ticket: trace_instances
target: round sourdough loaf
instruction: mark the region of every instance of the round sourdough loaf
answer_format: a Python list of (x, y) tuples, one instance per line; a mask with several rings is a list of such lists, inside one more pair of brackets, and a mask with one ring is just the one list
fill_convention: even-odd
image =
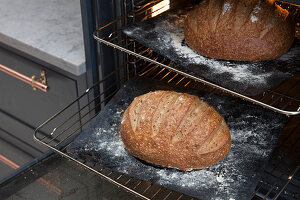
[(288, 12), (275, 4), (274, 0), (203, 0), (200, 4), (190, 11), (186, 18), (184, 26), (184, 31), (186, 43), (194, 50), (200, 54), (207, 57), (228, 60), (255, 61), (276, 59), (285, 53), (291, 46), (293, 42), (295, 34), (295, 26)]
[(225, 121), (217, 111), (211, 106), (201, 100), (196, 96), (184, 93), (179, 93), (171, 91), (160, 91), (160, 90), (142, 95), (136, 98), (125, 111), (121, 120), (120, 133), (125, 146), (129, 153), (138, 158), (152, 164), (168, 167), (176, 168), (183, 170), (202, 169), (211, 165), (222, 159), (229, 153), (231, 145), (231, 138), (230, 133)]

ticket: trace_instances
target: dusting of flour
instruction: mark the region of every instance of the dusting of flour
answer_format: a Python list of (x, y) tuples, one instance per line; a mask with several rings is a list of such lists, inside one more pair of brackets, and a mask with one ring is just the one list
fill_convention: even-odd
[(252, 12), (250, 17), (251, 21), (251, 22), (255, 22), (259, 20), (258, 19), (257, 15), (261, 9), (260, 4), (260, 0), (259, 2), (254, 8)]
[(250, 18), (252, 23), (253, 22), (254, 22), (258, 21), (258, 17), (253, 14), (252, 13)]
[(222, 14), (223, 16), (226, 12), (230, 11), (231, 7), (231, 2), (225, 2), (223, 7)]
[[(278, 136), (277, 131), (281, 125), (280, 120), (261, 108), (237, 99), (216, 95), (210, 95), (202, 98), (205, 101), (215, 107), (224, 118), (230, 130), (232, 143), (230, 152), (224, 159), (205, 169), (185, 172), (174, 169), (158, 167), (144, 163), (130, 155), (126, 150), (120, 135), (120, 126), (122, 115), (134, 98), (149, 91), (147, 88), (151, 85), (151, 89), (156, 85), (160, 85), (153, 80), (148, 82), (144, 80), (140, 82), (134, 81), (125, 85), (101, 112), (91, 123), (88, 128), (84, 130), (70, 147), (78, 153), (91, 156), (104, 166), (125, 174), (141, 179), (155, 183), (176, 191), (202, 199), (250, 199), (257, 184), (262, 166), (269, 156)], [(167, 88), (165, 87), (155, 87), (155, 89)]]
[(259, 74), (255, 74), (249, 69), (253, 66), (249, 65), (244, 65), (240, 64), (230, 65), (229, 61), (225, 61), (221, 62), (216, 60), (207, 58), (196, 53), (192, 49), (187, 46), (182, 44), (182, 42), (184, 39), (184, 34), (179, 31), (175, 31), (172, 33), (162, 35), (163, 40), (167, 40), (170, 39), (170, 44), (178, 54), (181, 57), (189, 60), (193, 64), (200, 65), (202, 64), (208, 66), (212, 69), (214, 73), (221, 74), (226, 73), (230, 73), (233, 80), (239, 82), (247, 82), (266, 83), (266, 78), (270, 76), (272, 73)]
[[(273, 73), (263, 72), (257, 73), (259, 64), (255, 63), (239, 64), (235, 63), (233, 64), (229, 61), (223, 61), (207, 58), (196, 53), (184, 43), (184, 29), (183, 27), (186, 14), (180, 14), (169, 14), (167, 17), (155, 22), (155, 27), (148, 28), (147, 26), (133, 27), (123, 30), (127, 35), (139, 38), (146, 43), (153, 47), (157, 48), (161, 52), (168, 52), (171, 50), (176, 52), (175, 58), (173, 55), (169, 55), (169, 59), (177, 59), (182, 66), (194, 65), (194, 69), (198, 67), (200, 68), (204, 66), (208, 67), (209, 73), (205, 74), (201, 74), (201, 76), (210, 76), (207, 74), (211, 74), (210, 79), (214, 80), (216, 75), (222, 75), (227, 74), (228, 79), (231, 79), (235, 84), (239, 84), (243, 87), (255, 84), (267, 84), (267, 80)], [(226, 12), (230, 10), (230, 4), (225, 2), (223, 12)], [(149, 38), (149, 35), (155, 35), (155, 38)]]

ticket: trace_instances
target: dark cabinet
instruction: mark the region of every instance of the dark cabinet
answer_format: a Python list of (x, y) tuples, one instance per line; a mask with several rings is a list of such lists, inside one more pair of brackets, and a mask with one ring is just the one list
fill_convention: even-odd
[[(35, 128), (73, 100), (78, 96), (79, 90), (78, 88), (85, 88), (83, 79), (84, 76), (74, 78), (60, 72), (57, 72), (54, 68), (44, 66), (39, 63), (19, 55), (12, 51), (0, 47), (0, 63), (27, 76), (31, 77), (32, 75), (39, 76), (40, 74), (40, 70), (44, 70), (46, 72), (47, 84), (50, 88), (48, 92), (44, 92), (39, 90), (33, 90), (32, 86), (21, 81), (12, 76), (0, 71), (0, 154), (4, 157), (10, 160), (20, 166), (49, 150), (37, 143), (33, 140), (33, 132)], [(6, 169), (3, 175), (0, 171), (0, 178), (4, 176), (7, 170)], [(78, 109), (78, 105), (74, 105), (74, 109)]]

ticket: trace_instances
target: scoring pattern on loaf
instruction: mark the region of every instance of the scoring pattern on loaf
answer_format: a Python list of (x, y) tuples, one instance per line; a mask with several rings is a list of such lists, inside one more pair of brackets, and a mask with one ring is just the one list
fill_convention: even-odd
[(253, 61), (274, 59), (285, 53), (291, 46), (293, 42), (295, 33), (295, 26), (288, 12), (275, 4), (275, 0), (204, 0), (189, 13), (185, 21), (185, 38), (188, 45), (197, 52), (204, 56), (228, 60), (238, 60)]
[(229, 130), (224, 120), (215, 109), (204, 102), (196, 96), (184, 93), (179, 93), (171, 91), (155, 91), (137, 97), (125, 111), (122, 118), (120, 131), (122, 138), (127, 150), (133, 155), (150, 163), (165, 166), (178, 168), (182, 170), (201, 169), (206, 167), (222, 159), (229, 152), (231, 143)]

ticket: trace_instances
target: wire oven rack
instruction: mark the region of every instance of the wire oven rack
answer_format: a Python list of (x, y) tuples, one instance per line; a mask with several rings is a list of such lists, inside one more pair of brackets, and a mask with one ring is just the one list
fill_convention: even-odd
[[(163, 81), (181, 87), (203, 90), (213, 93), (219, 93), (226, 92), (258, 104), (288, 115), (299, 114), (295, 113), (299, 106), (300, 102), (299, 90), (300, 76), (298, 75), (283, 83), (277, 87), (258, 96), (254, 99), (240, 95), (226, 89), (224, 90), (218, 86), (194, 76), (184, 71), (180, 71), (176, 68), (170, 67), (176, 64), (149, 49), (129, 39), (118, 30), (110, 35), (109, 41), (102, 42), (123, 51), (127, 59), (110, 74), (98, 82), (88, 89), (80, 96), (37, 128), (34, 133), (34, 139), (40, 143), (46, 146), (65, 157), (92, 171), (111, 182), (143, 199), (161, 199), (165, 200), (182, 199), (192, 199), (194, 198), (167, 189), (148, 182), (136, 179), (109, 169), (100, 167), (97, 163), (87, 162), (83, 160), (73, 158), (67, 154), (65, 148), (88, 124), (101, 110), (101, 109), (118, 90), (125, 81), (136, 76), (142, 76)], [(282, 153), (274, 154), (265, 170), (263, 179), (259, 183), (256, 190), (254, 199), (275, 199), (282, 196), (287, 196), (291, 199), (296, 199), (300, 198), (299, 187), (300, 189), (300, 182), (299, 165), (298, 167), (285, 160), (291, 151), (287, 151), (287, 155)], [(295, 141), (295, 137), (300, 129), (300, 115), (290, 117), (286, 126), (282, 134), (277, 153), (281, 149), (296, 149), (299, 142), (299, 138)], [(151, 14), (151, 6), (161, 1), (156, 0), (146, 4), (131, 5), (132, 12), (111, 22), (102, 28), (108, 27), (121, 20), (126, 23), (133, 22), (133, 19), (146, 20)], [(125, 69), (126, 74), (120, 78), (113, 84), (103, 89), (108, 80)], [(94, 96), (97, 91), (98, 95)]]
[[(122, 65), (113, 73), (89, 89), (83, 94), (67, 106), (45, 122), (36, 129), (34, 135), (35, 140), (53, 150), (63, 156), (92, 171), (116, 185), (123, 188), (139, 197), (143, 199), (162, 199), (166, 200), (181, 199), (194, 199), (187, 196), (150, 183), (115, 172), (109, 169), (98, 166), (97, 163), (93, 163), (71, 157), (67, 154), (65, 148), (88, 124), (100, 111), (101, 104), (105, 102), (118, 91), (118, 85), (127, 80), (127, 76), (121, 79), (109, 88), (105, 90), (101, 91), (99, 95), (92, 99), (87, 100), (88, 96), (93, 93), (97, 86), (104, 84), (109, 78), (126, 67), (126, 65)], [(274, 193), (278, 196), (284, 192), (293, 197), (299, 195), (289, 191), (285, 188), (289, 185), (297, 185), (294, 187), (300, 188), (300, 177), (296, 175), (298, 169), (287, 165), (282, 157), (276, 158), (267, 167), (265, 173), (278, 178), (277, 182), (267, 182), (263, 180), (260, 181), (255, 194), (263, 199), (269, 199), (268, 196)], [(172, 72), (167, 71), (162, 68), (151, 63), (145, 66), (143, 60), (139, 59), (135, 63), (143, 63), (142, 65), (138, 65), (129, 72), (129, 79), (137, 75), (159, 80), (175, 85), (178, 87), (184, 87), (188, 89), (197, 89), (207, 91), (214, 93), (219, 92), (217, 89), (209, 87)], [(287, 126), (292, 130), (285, 130), (286, 138), (299, 132), (300, 124), (299, 116), (294, 116), (290, 118)], [(117, 87), (113, 91), (109, 97), (100, 98), (113, 87)], [(153, 55), (155, 58), (157, 55)], [(284, 142), (282, 145), (286, 145)]]
[[(134, 49), (130, 49), (130, 45), (138, 43), (131, 40), (128, 44), (128, 40), (119, 40), (119, 36), (123, 35), (121, 27), (115, 31), (105, 34), (106, 29), (113, 27), (124, 20), (129, 21), (127, 18), (134, 19), (142, 17), (142, 20), (148, 19), (153, 12), (151, 12), (151, 7), (160, 1), (154, 1), (151, 3), (149, 3), (143, 6), (137, 6), (133, 11), (128, 13), (123, 16), (116, 19), (98, 29), (94, 33), (94, 37), (97, 41), (139, 58), (140, 58), (162, 67), (168, 70), (205, 84), (218, 89), (224, 92), (228, 93), (232, 95), (259, 105), (277, 112), (287, 115), (296, 115), (300, 114), (300, 101), (290, 96), (273, 90), (269, 90), (258, 96), (253, 98), (239, 93), (216, 84), (206, 80), (196, 75), (190, 71), (184, 69), (175, 63), (174, 62), (170, 62), (167, 64), (163, 62), (160, 62), (147, 56), (151, 50), (150, 48), (146, 51), (138, 52)], [(292, 15), (296, 19), (300, 22), (300, 7), (291, 5), (287, 3), (281, 3), (281, 7), (282, 6), (289, 10)], [(292, 101), (295, 103), (295, 107), (294, 107), (289, 110), (283, 107), (277, 106), (277, 104), (282, 101)], [(265, 101), (265, 97), (269, 95), (273, 96), (276, 100), (271, 102)], [(171, 9), (177, 6), (176, 4), (171, 7)], [(124, 35), (123, 38), (127, 38)], [(260, 98), (263, 96), (264, 98)]]
[[(78, 164), (92, 171), (116, 185), (123, 188), (139, 197), (143, 199), (162, 199), (166, 200), (181, 199), (195, 199), (188, 196), (153, 184), (149, 182), (136, 179), (109, 169), (98, 166), (97, 163), (87, 162), (83, 160), (73, 158), (66, 153), (66, 147), (88, 124), (101, 110), (101, 105), (114, 95), (118, 90), (118, 85), (120, 85), (129, 78), (129, 79), (137, 75), (136, 74), (150, 78), (162, 80), (176, 84), (180, 87), (193, 88), (197, 86), (196, 82), (187, 79), (183, 77), (175, 76), (166, 78), (169, 74), (163, 72), (159, 69), (152, 66), (150, 67), (154, 70), (158, 71), (154, 73), (149, 70), (150, 68), (142, 68), (138, 67), (132, 70), (125, 76), (105, 90), (100, 92), (100, 94), (93, 99), (87, 100), (89, 95), (94, 93), (98, 86), (104, 85), (106, 81), (116, 73), (126, 68), (126, 63), (117, 68), (114, 72), (85, 91), (85, 93), (80, 96), (70, 104), (46, 121), (35, 130), (34, 135), (35, 140), (67, 158), (74, 161)], [(109, 90), (111, 94), (103, 98), (101, 97)], [(207, 89), (212, 91), (215, 89), (202, 87), (201, 89)], [(112, 93), (110, 89), (115, 87)], [(142, 60), (137, 60), (136, 62), (142, 62)]]

